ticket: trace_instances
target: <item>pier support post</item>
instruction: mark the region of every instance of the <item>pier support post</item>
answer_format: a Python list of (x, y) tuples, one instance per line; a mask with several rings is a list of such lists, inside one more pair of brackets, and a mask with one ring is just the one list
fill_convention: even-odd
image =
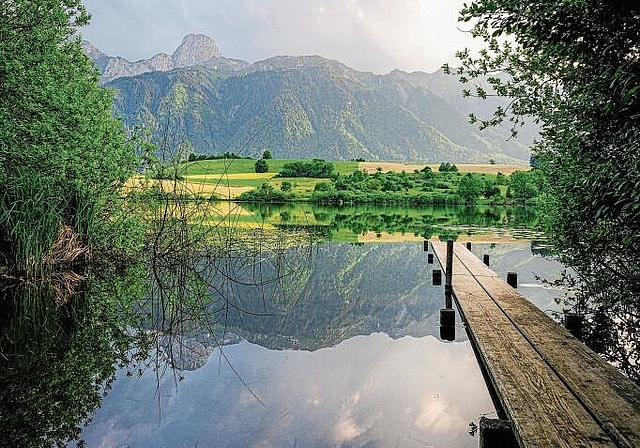
[(514, 435), (511, 423), (507, 420), (495, 419), (491, 419), (481, 416), (479, 424), (479, 444), (480, 448), (518, 448), (519, 445)]
[(577, 313), (570, 313), (568, 312), (564, 314), (564, 325), (567, 330), (574, 336), (578, 339), (582, 340), (583, 333), (583, 329), (584, 315)]
[(433, 253), (428, 253), (427, 256), (427, 260), (428, 264), (433, 264), (434, 262), (434, 257)]
[(426, 252), (430, 251), (429, 250), (429, 242), (428, 240), (424, 240), (423, 245), (423, 250)]
[(466, 247), (470, 252), (472, 249), (472, 243), (470, 242), (466, 242)]
[(434, 269), (432, 272), (432, 284), (435, 285), (441, 285), (442, 283), (442, 274), (441, 270), (437, 269)]
[(446, 260), (445, 285), (445, 308), (450, 309), (452, 308), (452, 285), (453, 263), (453, 241), (448, 239), (447, 244)]
[(513, 272), (508, 272), (507, 275), (507, 283), (514, 288), (517, 288), (517, 282), (518, 284), (517, 277), (517, 273)]
[(484, 254), (483, 257), (483, 262), (486, 266), (490, 266), (489, 256), (488, 254)]
[[(455, 335), (456, 331), (455, 326), (447, 326), (441, 325), (439, 330), (440, 334), (440, 339), (446, 341), (455, 341)], [(453, 312), (455, 310), (445, 310)]]

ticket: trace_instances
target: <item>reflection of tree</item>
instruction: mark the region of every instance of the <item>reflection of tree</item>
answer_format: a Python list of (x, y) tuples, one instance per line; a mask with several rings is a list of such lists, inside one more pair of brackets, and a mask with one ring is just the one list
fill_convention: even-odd
[[(82, 423), (88, 422), (92, 413), (100, 406), (103, 396), (110, 387), (116, 367), (144, 356), (144, 334), (130, 334), (125, 311), (115, 306), (112, 295), (103, 294), (108, 290), (119, 290), (119, 305), (125, 305), (130, 294), (140, 290), (129, 282), (133, 279), (119, 277), (110, 280), (108, 285), (87, 285), (86, 291), (74, 295), (70, 302), (56, 305), (56, 289), (50, 284), (30, 285), (7, 289), (2, 303), (0, 329), (0, 436), (5, 446), (64, 446), (66, 441), (78, 438)], [(138, 350), (130, 351), (131, 346), (137, 346)]]

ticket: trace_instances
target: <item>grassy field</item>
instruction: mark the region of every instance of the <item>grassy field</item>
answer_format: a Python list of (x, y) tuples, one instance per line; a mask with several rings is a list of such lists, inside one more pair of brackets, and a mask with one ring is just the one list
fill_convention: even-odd
[[(516, 171), (528, 171), (531, 167), (523, 165), (486, 164), (456, 164), (460, 173), (468, 173), (491, 174), (495, 175), (499, 172), (505, 175), (509, 175)], [(369, 173), (375, 173), (379, 167), (384, 172), (394, 171), (398, 173), (402, 171), (409, 172), (416, 170), (420, 170), (426, 166), (425, 164), (417, 164), (393, 162), (363, 162), (359, 163), (359, 168)], [(434, 172), (438, 170), (439, 164), (428, 164)]]
[[(280, 190), (284, 182), (289, 182), (292, 187), (291, 191), (301, 198), (308, 198), (313, 192), (316, 185), (320, 182), (329, 182), (329, 179), (315, 178), (281, 178), (276, 176), (287, 163), (299, 162), (299, 159), (271, 159), (267, 161), (269, 168), (268, 173), (255, 173), (254, 165), (256, 161), (249, 159), (223, 159), (198, 161), (183, 164), (179, 172), (183, 179), (180, 183), (180, 190), (194, 194), (208, 197), (214, 194), (223, 199), (235, 199), (245, 192), (260, 188), (262, 184), (267, 183), (275, 189)], [(501, 173), (507, 176), (518, 170), (525, 171), (531, 168), (527, 166), (491, 164), (457, 164), (460, 173), (439, 173), (439, 181), (435, 191), (443, 193), (455, 189), (463, 173), (472, 173), (483, 180), (495, 180), (497, 173)], [(425, 167), (425, 164), (412, 164), (393, 162), (356, 162), (332, 161), (335, 171), (343, 175), (348, 175), (356, 171), (364, 171), (374, 173), (380, 168), (385, 172), (403, 172), (412, 173)], [(421, 193), (413, 188), (405, 192), (407, 196)], [(439, 164), (429, 164), (433, 171), (437, 173)], [(500, 184), (501, 194), (505, 194), (506, 187)]]
[[(256, 174), (254, 167), (256, 161), (248, 159), (228, 159), (224, 160), (207, 160), (185, 163), (181, 175), (192, 176), (190, 175), (241, 174), (245, 175), (252, 174)], [(274, 175), (280, 172), (285, 164), (302, 161), (299, 159), (268, 159), (267, 163), (269, 167), (268, 174)], [(332, 161), (336, 171), (341, 174), (349, 174), (360, 168), (358, 162)]]

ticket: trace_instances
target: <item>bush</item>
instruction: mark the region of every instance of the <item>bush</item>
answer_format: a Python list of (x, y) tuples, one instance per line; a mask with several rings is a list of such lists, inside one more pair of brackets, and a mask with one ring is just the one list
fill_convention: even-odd
[(261, 160), (257, 160), (254, 166), (255, 172), (258, 173), (264, 173), (268, 172), (269, 168), (269, 166), (265, 160), (263, 159), (259, 159)]

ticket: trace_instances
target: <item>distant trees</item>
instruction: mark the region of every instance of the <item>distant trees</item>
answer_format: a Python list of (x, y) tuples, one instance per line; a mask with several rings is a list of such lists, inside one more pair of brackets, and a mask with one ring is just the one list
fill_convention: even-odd
[(266, 160), (268, 160), (272, 158), (272, 152), (269, 150), (265, 150), (264, 152), (263, 150), (262, 158)]
[(438, 169), (439, 172), (458, 172), (458, 169), (456, 165), (448, 162), (443, 162), (445, 163), (441, 163)]
[(314, 159), (310, 162), (305, 162), (301, 161), (284, 164), (283, 168), (280, 170), (279, 177), (300, 177), (323, 178), (331, 177), (334, 173), (334, 166), (333, 164), (322, 159)]
[(257, 173), (267, 173), (269, 169), (269, 166), (265, 159), (260, 159), (255, 162), (254, 166), (256, 174)]
[(222, 154), (206, 154), (190, 153), (188, 157), (188, 162), (191, 162), (205, 160), (211, 160), (234, 159), (252, 159), (252, 157), (247, 157), (239, 155), (233, 152), (225, 152)]
[(471, 173), (467, 173), (460, 181), (458, 184), (457, 193), (458, 195), (463, 201), (467, 206), (475, 204), (478, 200), (482, 194), (483, 190), (483, 186), (482, 181), (471, 175)]

